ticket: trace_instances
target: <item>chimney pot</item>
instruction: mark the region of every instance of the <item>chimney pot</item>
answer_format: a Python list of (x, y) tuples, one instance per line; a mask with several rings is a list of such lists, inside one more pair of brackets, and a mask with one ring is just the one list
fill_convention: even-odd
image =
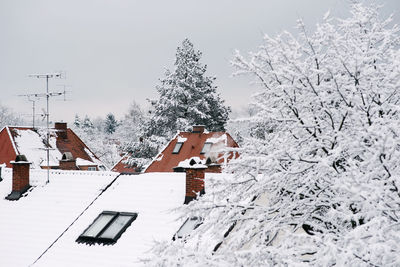
[(75, 170), (79, 169), (76, 167), (76, 160), (73, 156), (71, 152), (64, 152), (60, 161), (59, 159), (59, 168), (62, 170)]

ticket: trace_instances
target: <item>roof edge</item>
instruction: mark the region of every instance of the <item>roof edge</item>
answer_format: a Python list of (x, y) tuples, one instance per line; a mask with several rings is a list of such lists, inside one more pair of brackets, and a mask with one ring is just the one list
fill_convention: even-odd
[(9, 127), (11, 126), (5, 126), (4, 128), (6, 129), (8, 134), (13, 147), (14, 151), (16, 154), (17, 155), (19, 155), (20, 154), (16, 146), (15, 141), (12, 135), (11, 134)]
[(145, 173), (149, 167), (151, 165), (152, 165), (155, 160), (164, 152), (171, 142), (177, 138), (180, 133), (182, 133), (182, 131), (178, 131), (173, 138), (171, 138), (169, 142), (166, 143), (166, 144), (160, 152), (154, 157), (153, 158), (147, 165), (143, 170), (142, 173)]

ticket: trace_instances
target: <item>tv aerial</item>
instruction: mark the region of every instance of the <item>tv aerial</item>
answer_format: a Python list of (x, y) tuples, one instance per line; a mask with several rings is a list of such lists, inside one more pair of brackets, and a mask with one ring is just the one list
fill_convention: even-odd
[(33, 74), (29, 74), (28, 77), (36, 78), (41, 79), (46, 79), (46, 93), (36, 93), (20, 95), (21, 96), (28, 97), (28, 101), (32, 101), (33, 116), (32, 114), (33, 120), (33, 129), (35, 126), (35, 102), (40, 98), (46, 98), (46, 110), (43, 110), (43, 115), (42, 113), (43, 120), (46, 119), (46, 125), (47, 133), (46, 138), (47, 144), (47, 148), (45, 149), (47, 153), (47, 183), (49, 183), (49, 174), (50, 168), (49, 155), (49, 151), (52, 150), (49, 146), (50, 142), (50, 120), (49, 105), (49, 101), (51, 97), (62, 96), (63, 94), (65, 101), (65, 96), (67, 92), (65, 89), (61, 92), (49, 92), (49, 79), (61, 78), (65, 78), (65, 72), (53, 72), (55, 73)]

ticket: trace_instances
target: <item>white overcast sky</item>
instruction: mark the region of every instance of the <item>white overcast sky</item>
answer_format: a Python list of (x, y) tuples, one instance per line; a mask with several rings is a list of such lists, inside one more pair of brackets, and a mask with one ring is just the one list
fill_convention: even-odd
[[(50, 91), (62, 91), (63, 87), (58, 85), (68, 85), (67, 90), (72, 91), (66, 96), (70, 101), (64, 102), (53, 99), (50, 104), (51, 121), (71, 121), (76, 113), (82, 116), (86, 114), (92, 117), (103, 116), (111, 111), (119, 118), (125, 113), (133, 100), (142, 105), (146, 105), (146, 99), (157, 97), (155, 86), (163, 75), (165, 68), (173, 68), (176, 47), (187, 37), (192, 40), (196, 48), (203, 52), (202, 62), (208, 65), (208, 74), (217, 76), (218, 89), (227, 104), (238, 110), (243, 107), (250, 101), (250, 95), (258, 89), (249, 84), (250, 79), (231, 77), (233, 70), (229, 64), (235, 48), (245, 54), (257, 48), (262, 42), (263, 33), (273, 35), (285, 30), (292, 31), (298, 18), (302, 18), (311, 29), (323, 16), (326, 11), (330, 10), (332, 14), (342, 17), (348, 14), (349, 4), (348, 0), (207, 0), (145, 0), (139, 1), (129, 0), (33, 0), (0, 0), (0, 103), (11, 107), (16, 113), (29, 114), (31, 105), (26, 99), (16, 95), (30, 93), (45, 92), (45, 81), (26, 77), (31, 73), (43, 73), (61, 70), (66, 71), (66, 79), (50, 81)], [(394, 12), (396, 24), (400, 22), (400, 0), (381, 0), (377, 2), (385, 5), (382, 10), (384, 16)], [(39, 111), (45, 104), (41, 99), (37, 104)]]

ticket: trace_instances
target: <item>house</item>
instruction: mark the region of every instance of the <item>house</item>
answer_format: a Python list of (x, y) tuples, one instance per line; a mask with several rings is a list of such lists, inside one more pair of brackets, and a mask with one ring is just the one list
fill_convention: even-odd
[(111, 169), (111, 171), (127, 174), (139, 174), (140, 172), (140, 168), (134, 167), (131, 166), (125, 163), (125, 162), (128, 158), (127, 154), (121, 157), (121, 158)]
[(49, 164), (51, 169), (78, 170), (105, 170), (105, 166), (98, 158), (75, 133), (71, 129), (67, 127), (67, 123), (60, 122), (56, 122), (55, 127), (51, 129), (49, 143), (47, 145), (47, 130), (41, 128), (5, 126), (0, 132), (0, 164), (5, 163), (7, 167), (11, 167), (10, 161), (14, 160), (18, 154), (24, 154), (31, 163), (31, 168), (36, 169), (43, 169), (47, 168), (47, 150), (49, 150)]
[[(186, 234), (197, 225), (190, 222), (194, 220), (179, 219), (181, 215), (175, 210), (198, 191), (204, 191), (204, 179), (218, 174), (210, 173), (204, 174), (205, 165), (198, 160), (189, 162), (187, 168), (191, 170), (189, 176), (184, 173), (147, 173), (133, 176), (110, 172), (105, 172), (50, 170), (50, 182), (46, 184), (46, 170), (28, 168), (27, 176), (21, 176), (23, 166), (30, 163), (21, 154), (13, 162), (13, 169), (2, 168), (0, 187), (0, 212), (2, 216), (0, 223), (0, 266), (146, 266), (144, 259), (156, 240), (170, 240), (176, 235), (178, 239)], [(22, 188), (30, 188), (16, 201), (10, 201), (5, 198), (16, 185)]]
[(208, 169), (207, 167), (206, 172), (221, 172), (221, 165), (227, 163), (230, 159), (238, 157), (237, 152), (230, 152), (224, 153), (223, 149), (230, 148), (238, 148), (239, 146), (227, 132), (210, 132), (206, 131), (204, 126), (193, 126), (192, 132), (179, 132), (153, 160), (144, 171), (145, 173), (158, 172), (179, 172), (184, 171), (184, 168), (178, 166), (180, 162), (184, 161), (193, 157), (198, 157), (207, 161)]

